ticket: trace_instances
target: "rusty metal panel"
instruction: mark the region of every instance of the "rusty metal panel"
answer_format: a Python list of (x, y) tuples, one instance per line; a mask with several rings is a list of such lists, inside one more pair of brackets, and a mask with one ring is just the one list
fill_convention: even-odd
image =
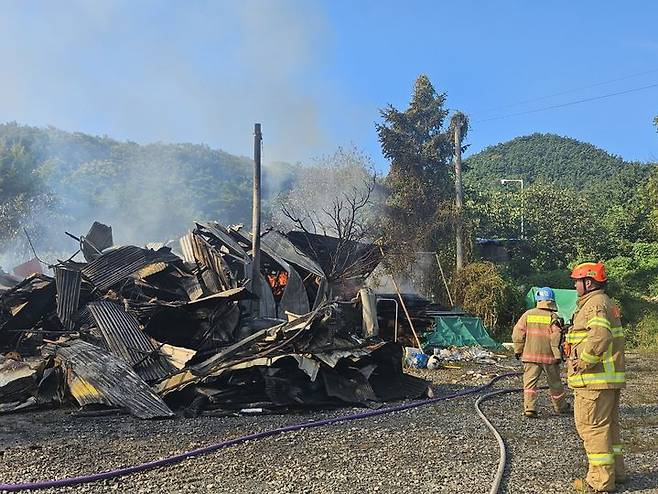
[(67, 330), (71, 330), (75, 327), (71, 316), (77, 311), (79, 304), (81, 284), (81, 274), (79, 270), (68, 269), (57, 265), (55, 268), (55, 275), (57, 294), (57, 316)]
[(57, 361), (65, 368), (69, 389), (76, 400), (81, 406), (96, 403), (126, 408), (133, 416), (144, 419), (173, 416), (174, 414), (161, 399), (124, 361), (97, 347), (81, 340), (74, 340), (54, 347)]
[(123, 309), (120, 305), (107, 301), (91, 302), (87, 306), (106, 343), (109, 350), (132, 366), (142, 379), (148, 382), (156, 381), (165, 377), (175, 370), (164, 357), (159, 354), (157, 348), (150, 338), (141, 330), (137, 319)]

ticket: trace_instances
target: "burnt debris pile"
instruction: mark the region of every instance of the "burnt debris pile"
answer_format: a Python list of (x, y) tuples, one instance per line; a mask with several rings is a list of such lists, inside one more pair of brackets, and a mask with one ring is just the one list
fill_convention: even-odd
[(295, 408), (354, 405), (375, 406), (382, 401), (420, 397), (429, 392), (428, 382), (402, 373), (402, 347), (382, 340), (372, 328), (378, 326), (363, 296), (354, 296), (380, 260), (374, 247), (361, 244), (336, 256), (331, 254), (335, 239), (267, 231), (261, 238), (260, 265), (254, 280), (250, 235), (241, 228), (200, 222), (175, 245), (114, 246), (111, 227), (95, 222), (86, 236), (78, 237), (79, 252), (51, 267), (53, 276), (41, 273), (37, 262), (21, 266), (23, 277), (0, 274), (0, 413), (77, 403), (84, 412), (126, 411), (139, 418), (169, 417), (177, 410), (187, 415), (267, 411)]

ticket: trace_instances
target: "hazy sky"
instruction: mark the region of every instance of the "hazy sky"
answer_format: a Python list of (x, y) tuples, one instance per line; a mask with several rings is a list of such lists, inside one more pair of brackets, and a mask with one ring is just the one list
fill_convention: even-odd
[(404, 109), (417, 74), (427, 73), (437, 89), (448, 94), (448, 107), (461, 109), (471, 116), (470, 152), (531, 132), (552, 132), (585, 140), (627, 159), (658, 160), (658, 134), (650, 122), (658, 112), (658, 87), (547, 111), (485, 121), (490, 118), (658, 84), (658, 2), (578, 1), (529, 2), (525, 1), (293, 1), (86, 1), (39, 2), (1, 1), (0, 32), (0, 121), (15, 121), (144, 142), (161, 140), (205, 143), (236, 154), (251, 155), (253, 122), (263, 122), (264, 159), (296, 161), (331, 152), (338, 146), (353, 143), (372, 155), (379, 169), (386, 169), (373, 126), (387, 102)]

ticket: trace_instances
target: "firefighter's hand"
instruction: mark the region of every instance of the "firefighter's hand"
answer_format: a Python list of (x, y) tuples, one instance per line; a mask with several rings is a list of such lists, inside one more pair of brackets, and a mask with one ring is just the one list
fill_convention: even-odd
[(514, 355), (516, 360), (520, 360), (520, 358), (522, 354), (520, 353), (515, 353)]
[(587, 363), (581, 360), (582, 359), (574, 358), (576, 359), (572, 359), (572, 365), (576, 372), (581, 372), (587, 369)]

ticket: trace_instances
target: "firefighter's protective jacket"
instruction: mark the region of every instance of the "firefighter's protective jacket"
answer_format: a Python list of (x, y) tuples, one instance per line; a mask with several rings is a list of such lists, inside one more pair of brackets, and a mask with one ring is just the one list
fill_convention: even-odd
[(553, 364), (559, 362), (560, 356), (560, 328), (557, 323), (558, 317), (554, 311), (541, 308), (535, 308), (527, 311), (522, 315), (514, 327), (512, 337), (515, 353), (522, 354), (521, 360), (525, 362), (545, 364)]
[(599, 289), (588, 293), (578, 299), (576, 310), (573, 317), (573, 324), (566, 336), (567, 343), (571, 344), (571, 350), (568, 368), (568, 384), (570, 388), (607, 389), (617, 389), (625, 387), (625, 365), (624, 352), (625, 340), (620, 318), (620, 313), (619, 309), (605, 292)]

